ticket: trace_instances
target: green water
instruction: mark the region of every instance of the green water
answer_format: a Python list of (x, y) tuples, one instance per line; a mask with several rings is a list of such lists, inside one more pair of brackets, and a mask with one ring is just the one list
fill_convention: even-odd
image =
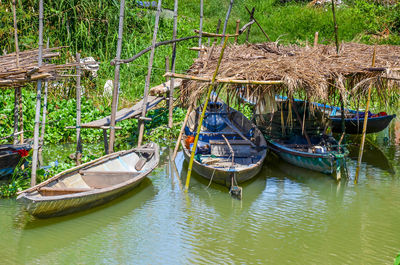
[[(164, 148), (160, 165), (139, 188), (109, 204), (74, 215), (44, 220), (32, 220), (21, 214), (20, 207), (14, 199), (0, 200), (0, 264), (217, 264), (393, 264), (394, 258), (400, 251), (400, 148), (392, 125), (389, 143), (384, 142), (385, 133), (379, 134), (375, 142), (382, 149), (387, 161), (374, 149), (368, 149), (368, 163), (363, 163), (359, 182), (356, 186), (352, 180), (337, 183), (328, 176), (297, 168), (273, 158), (266, 163), (258, 177), (243, 186), (243, 201), (232, 199), (225, 188), (214, 184), (207, 188), (208, 182), (194, 174), (187, 194), (181, 190), (185, 180), (187, 164), (183, 162), (183, 157), (180, 153), (176, 160), (177, 170), (182, 177), (172, 176), (167, 158), (169, 151)], [(355, 160), (348, 160), (350, 175), (354, 176)]]

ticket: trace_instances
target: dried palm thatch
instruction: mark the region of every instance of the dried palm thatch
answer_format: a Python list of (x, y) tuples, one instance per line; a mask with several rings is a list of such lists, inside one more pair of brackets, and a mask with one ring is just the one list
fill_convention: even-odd
[[(310, 100), (317, 101), (332, 102), (332, 95), (341, 95), (344, 100), (350, 95), (365, 93), (369, 85), (373, 84), (380, 91), (397, 88), (399, 80), (395, 75), (400, 69), (400, 46), (376, 46), (376, 58), (375, 67), (371, 68), (372, 57), (374, 46), (354, 43), (343, 43), (340, 48), (340, 55), (337, 55), (335, 46), (327, 45), (319, 45), (315, 47), (302, 47), (294, 45), (286, 46), (279, 46), (275, 43), (261, 43), (263, 44), (233, 45), (226, 48), (217, 79), (225, 79), (264, 81), (281, 81), (281, 84), (261, 85), (255, 83), (244, 86), (240, 84), (232, 84), (226, 85), (229, 94), (234, 96), (239, 93), (261, 99), (267, 94), (272, 96), (284, 92), (289, 95), (300, 94)], [(215, 69), (221, 47), (214, 47), (214, 51), (209, 47), (204, 55), (197, 59), (188, 71), (188, 75), (209, 79)], [(182, 97), (187, 102), (193, 102), (200, 98), (208, 84), (186, 79), (182, 87)]]
[[(35, 80), (42, 79), (53, 80), (60, 77), (60, 71), (61, 71), (73, 68), (78, 64), (74, 63), (59, 65), (46, 63), (46, 60), (39, 69), (38, 64), (38, 49), (30, 50), (19, 52), (19, 67), (17, 67), (17, 58), (16, 53), (7, 54), (7, 55), (0, 56), (0, 87), (12, 87), (21, 86), (28, 82), (37, 81)], [(43, 59), (50, 59), (60, 56), (59, 50), (63, 47), (56, 47), (54, 48), (43, 49)]]

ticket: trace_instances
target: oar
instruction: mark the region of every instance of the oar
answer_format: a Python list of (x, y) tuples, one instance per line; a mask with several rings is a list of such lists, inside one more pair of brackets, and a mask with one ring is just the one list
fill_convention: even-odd
[(224, 122), (235, 132), (244, 140), (248, 143), (254, 148), (256, 147), (256, 145), (243, 135), (243, 133), (235, 126), (234, 126), (228, 118), (224, 118)]

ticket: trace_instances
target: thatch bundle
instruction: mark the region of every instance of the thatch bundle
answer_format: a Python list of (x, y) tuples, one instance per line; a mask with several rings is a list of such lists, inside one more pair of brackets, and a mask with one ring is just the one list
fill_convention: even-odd
[(0, 87), (10, 87), (21, 86), (28, 82), (34, 81), (40, 79), (55, 79), (59, 77), (59, 72), (63, 70), (74, 68), (77, 64), (75, 63), (59, 65), (47, 63), (45, 59), (51, 59), (60, 55), (58, 51), (63, 47), (58, 47), (54, 48), (43, 49), (43, 64), (39, 69), (38, 64), (38, 49), (19, 52), (18, 57), (19, 68), (17, 65), (17, 57), (16, 53), (7, 54), (7, 55), (0, 56)]
[[(242, 94), (255, 96), (259, 98), (265, 96), (266, 93), (272, 96), (278, 93), (284, 92), (289, 95), (302, 94), (310, 100), (330, 102), (334, 95), (340, 94), (344, 100), (350, 95), (365, 92), (370, 84), (374, 84), (378, 90), (384, 91), (388, 88), (396, 87), (399, 79), (393, 78), (400, 69), (400, 46), (388, 46), (382, 45), (376, 46), (376, 57), (375, 66), (371, 68), (374, 46), (354, 43), (343, 43), (340, 47), (339, 55), (337, 55), (335, 46), (318, 45), (318, 47), (280, 46), (275, 43), (261, 43), (263, 44), (232, 45), (226, 48), (218, 74), (217, 79), (261, 80), (282, 81), (279, 85), (258, 85), (254, 83), (249, 85), (229, 84), (226, 89), (231, 90), (228, 95), (237, 95), (238, 91)], [(210, 78), (215, 70), (221, 47), (208, 47), (203, 55), (195, 61), (187, 73), (193, 76)], [(192, 101), (199, 99), (208, 84), (190, 80), (184, 82), (182, 92), (183, 98), (188, 98)]]

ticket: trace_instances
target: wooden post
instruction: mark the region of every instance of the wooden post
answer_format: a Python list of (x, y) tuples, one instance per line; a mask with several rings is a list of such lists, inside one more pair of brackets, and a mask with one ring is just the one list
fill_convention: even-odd
[(124, 14), (125, 0), (121, 0), (120, 5), (119, 25), (118, 34), (118, 38), (116, 56), (115, 74), (114, 79), (113, 95), (112, 104), (111, 116), (110, 125), (110, 132), (108, 149), (108, 153), (113, 153), (114, 149), (115, 133), (115, 126), (116, 122), (115, 122), (118, 103), (119, 84), (120, 74), (120, 62), (119, 62), (121, 55), (123, 32)]
[[(19, 109), (18, 111), (19, 105), (19, 92), (20, 88), (15, 87), (14, 90), (14, 139), (13, 143), (16, 144), (18, 143), (18, 136), (16, 135), (18, 131), (18, 119)], [(12, 5), (13, 3), (13, 11), (14, 31), (15, 46), (16, 58), (16, 67), (19, 68), (19, 52), (18, 37), (17, 28), (16, 7), (16, 0), (13, 0)]]
[(319, 34), (320, 33), (316, 32), (315, 31), (314, 40), (313, 46), (316, 47), (317, 47), (318, 43), (318, 40)]
[[(46, 79), (45, 83), (43, 107), (42, 116), (41, 130), (41, 134), (39, 142), (39, 160), (40, 164), (43, 164), (43, 158), (42, 153), (44, 141), (45, 128), (46, 120), (47, 105), (48, 87), (48, 82)], [(49, 38), (47, 41), (46, 47), (48, 50), (49, 46)]]
[[(255, 18), (253, 13), (253, 18), (255, 22), (262, 32), (269, 42), (270, 41), (271, 41), (269, 37), (263, 29), (257, 20)], [(245, 6), (245, 8), (250, 15), (251, 15), (251, 11)]]
[(235, 44), (237, 44), (239, 32), (240, 20), (239, 18), (236, 22), (236, 28), (235, 35), (236, 33), (235, 40)]
[(23, 124), (23, 113), (22, 96), (22, 91), (21, 87), (18, 87), (17, 89), (18, 93), (19, 109), (19, 129), (21, 133), (20, 136), (20, 143), (22, 144), (24, 141)]
[[(200, 0), (200, 17), (199, 34), (199, 43), (198, 41), (199, 47), (201, 49), (202, 47), (202, 37), (203, 21), (203, 0)], [(201, 50), (200, 51), (199, 49), (198, 56), (199, 58), (201, 54)]]
[[(358, 181), (359, 173), (360, 170), (363, 153), (365, 140), (366, 136), (367, 123), (368, 119), (368, 114), (370, 102), (372, 88), (372, 84), (370, 84), (368, 90), (368, 94), (366, 106), (365, 110), (363, 126), (361, 142), (360, 146), (359, 153), (356, 170), (355, 179), (354, 181), (355, 185)], [(376, 66), (375, 65), (376, 53), (376, 45), (374, 48), (372, 62), (372, 67)]]
[(201, 127), (203, 120), (208, 104), (212, 90), (215, 84), (215, 81), (222, 59), (229, 36), (230, 35), (226, 35), (224, 41), (219, 58), (215, 71), (213, 75), (211, 83), (209, 86), (207, 95), (204, 104), (203, 109), (198, 122), (197, 131), (195, 137), (193, 146), (191, 151), (191, 155), (189, 163), (187, 176), (186, 180), (185, 189), (187, 191), (189, 186), (191, 174), (194, 158), (201, 129)]
[(140, 118), (139, 116), (139, 132), (138, 143), (138, 147), (140, 147), (142, 143), (144, 131), (144, 125), (145, 121), (144, 118), (146, 114), (147, 110), (147, 102), (150, 83), (152, 68), (154, 57), (155, 51), (155, 47), (157, 36), (159, 20), (160, 15), (161, 11), (161, 0), (158, 0), (158, 4), (155, 22), (154, 32), (153, 33), (152, 46), (149, 63), (148, 68), (148, 72), (146, 78), (144, 93), (143, 103), (142, 108), (142, 113)]
[[(39, 134), (40, 117), (41, 101), (41, 97), (42, 81), (40, 78), (37, 83), (37, 87), (36, 108), (35, 115), (34, 138), (34, 142), (32, 160), (31, 182), (31, 186), (36, 186), (36, 173), (38, 162), (38, 156)], [(43, 42), (43, 0), (39, 0), (39, 40), (38, 63), (38, 67), (40, 68), (42, 64)]]
[[(216, 34), (219, 34), (220, 27), (221, 25), (221, 21), (222, 23), (221, 19), (219, 19), (217, 25), (216, 30)], [(216, 45), (217, 39), (217, 37), (214, 37), (214, 40), (213, 45)]]
[(339, 54), (339, 49), (338, 32), (338, 27), (336, 22), (335, 9), (335, 0), (332, 0), (332, 11), (333, 17), (334, 29), (335, 37), (336, 49), (338, 56)]
[(105, 154), (108, 154), (109, 152), (108, 144), (107, 129), (103, 129), (103, 138), (104, 144)]
[[(165, 56), (165, 71), (166, 73), (169, 72), (170, 67), (169, 62), (169, 56)], [(169, 77), (167, 76), (165, 78), (167, 83), (169, 81)]]
[[(253, 7), (250, 13), (250, 17), (249, 22), (251, 22), (254, 18), (255, 7)], [(250, 25), (247, 32), (246, 37), (246, 42), (248, 42), (250, 33), (251, 25)]]
[[(175, 87), (174, 81), (175, 81), (173, 77), (172, 77), (170, 82), (169, 99), (169, 114), (168, 127), (172, 129), (173, 123), (173, 109), (174, 89), (174, 85)], [(178, 0), (174, 0), (174, 12), (173, 33), (173, 40), (177, 39), (176, 38), (177, 32), (177, 27), (178, 7)], [(172, 46), (172, 52), (171, 69), (171, 73), (175, 73), (176, 52), (176, 42), (174, 42)]]
[[(235, 0), (230, 0), (230, 4), (227, 12), (224, 24), (223, 29), (222, 35), (225, 35), (226, 31), (227, 25), (229, 18), (232, 8), (234, 1)], [(225, 39), (221, 38), (221, 44), (225, 41), (223, 40)]]
[(192, 112), (193, 106), (191, 105), (188, 109), (183, 123), (175, 146), (172, 158), (172, 160), (175, 160), (179, 147), (182, 136), (186, 125), (191, 112)]
[(76, 76), (77, 74), (76, 83), (76, 115), (77, 113), (76, 122), (76, 136), (77, 141), (76, 156), (75, 155), (76, 161), (76, 165), (80, 165), (81, 163), (82, 152), (81, 135), (81, 78), (80, 57), (80, 53), (76, 53), (76, 61), (78, 64), (76, 67)]

